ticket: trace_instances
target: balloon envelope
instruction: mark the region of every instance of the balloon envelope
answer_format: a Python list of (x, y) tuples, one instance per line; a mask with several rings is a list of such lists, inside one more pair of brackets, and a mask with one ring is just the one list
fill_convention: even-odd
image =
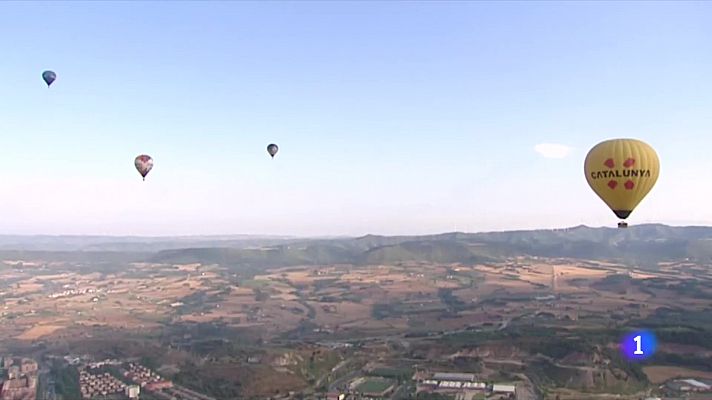
[(278, 146), (275, 144), (271, 144), (267, 146), (267, 150), (269, 154), (273, 157), (277, 154), (278, 150)]
[(44, 71), (42, 75), (43, 80), (45, 81), (48, 86), (48, 87), (55, 81), (56, 77), (56, 76), (55, 72), (51, 71), (47, 70), (49, 71)]
[(135, 166), (138, 171), (145, 180), (146, 175), (150, 172), (153, 167), (153, 160), (150, 156), (146, 155), (140, 155), (135, 158)]
[(619, 218), (626, 219), (649, 192), (657, 181), (659, 174), (659, 159), (654, 149), (646, 143), (635, 139), (612, 139), (600, 143), (593, 147), (586, 156), (584, 168), (586, 178), (588, 183), (593, 190), (611, 209)]

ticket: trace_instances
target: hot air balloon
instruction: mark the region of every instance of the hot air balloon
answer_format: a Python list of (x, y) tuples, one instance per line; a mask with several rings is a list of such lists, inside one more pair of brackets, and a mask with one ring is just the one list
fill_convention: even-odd
[(42, 73), (42, 77), (43, 79), (46, 83), (48, 87), (49, 88), (51, 84), (55, 81), (56, 77), (56, 73), (52, 71), (48, 70)]
[[(653, 187), (659, 177), (659, 159), (654, 149), (646, 143), (636, 139), (613, 139), (601, 142), (590, 150), (585, 159), (584, 170), (587, 181), (593, 190), (611, 209), (620, 220), (625, 220)], [(626, 221), (622, 221), (617, 225), (621, 228), (627, 227)]]
[(143, 178), (144, 182), (146, 176), (151, 170), (153, 167), (153, 160), (150, 156), (146, 155), (140, 155), (135, 158), (135, 166), (136, 168)]
[(271, 157), (274, 158), (274, 157), (277, 153), (279, 149), (277, 145), (275, 144), (270, 144), (267, 146), (267, 150)]

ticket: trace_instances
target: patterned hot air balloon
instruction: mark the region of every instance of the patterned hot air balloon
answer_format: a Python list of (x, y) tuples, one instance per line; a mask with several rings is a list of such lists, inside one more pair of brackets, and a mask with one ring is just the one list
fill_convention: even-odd
[(46, 83), (48, 87), (49, 88), (52, 83), (56, 80), (56, 73), (52, 71), (48, 70), (42, 73), (42, 77), (43, 79)]
[(143, 178), (144, 182), (146, 176), (151, 170), (153, 167), (153, 160), (150, 156), (146, 155), (140, 155), (135, 158), (135, 166), (136, 168)]
[[(659, 159), (654, 149), (644, 142), (634, 139), (614, 139), (600, 142), (590, 150), (585, 160), (584, 170), (587, 181), (593, 190), (611, 209), (620, 219), (625, 220), (642, 200), (651, 190), (659, 176)], [(622, 220), (618, 227), (627, 227), (626, 223)]]
[(277, 145), (275, 144), (270, 144), (267, 146), (267, 150), (271, 157), (274, 158), (274, 157), (277, 153), (279, 149)]

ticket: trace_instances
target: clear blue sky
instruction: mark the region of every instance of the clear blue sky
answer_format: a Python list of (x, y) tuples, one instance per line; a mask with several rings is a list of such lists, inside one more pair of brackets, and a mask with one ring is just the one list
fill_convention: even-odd
[[(615, 226), (616, 218), (588, 187), (583, 174), (583, 159), (590, 146), (612, 137), (637, 137), (655, 146), (661, 160), (661, 175), (656, 186), (629, 219), (631, 223), (712, 224), (712, 23), (712, 3), (696, 2), (255, 2), (165, 2), (0, 3), (0, 150), (0, 233), (136, 234), (141, 235), (239, 233), (298, 234), (404, 234), (571, 226), (579, 224)], [(133, 166), (133, 158), (142, 152), (154, 156), (156, 166), (143, 183)], [(561, 144), (571, 149), (564, 158), (548, 158), (534, 150), (541, 143)], [(49, 90), (39, 76), (44, 69), (56, 70), (58, 79)], [(265, 149), (269, 142), (279, 143), (280, 153), (271, 161)]]

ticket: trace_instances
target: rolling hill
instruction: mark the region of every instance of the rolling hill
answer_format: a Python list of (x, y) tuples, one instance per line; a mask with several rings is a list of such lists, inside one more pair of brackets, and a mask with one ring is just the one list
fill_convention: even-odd
[(677, 227), (655, 224), (648, 224), (622, 229), (579, 226), (564, 229), (469, 233), (450, 233), (416, 236), (385, 236), (369, 235), (357, 238), (303, 239), (284, 237), (258, 237), (244, 236), (163, 238), (117, 237), (96, 237), (0, 236), (0, 256), (7, 258), (36, 255), (43, 253), (65, 259), (91, 261), (105, 258), (164, 263), (189, 263), (196, 262), (238, 266), (257, 267), (333, 264), (380, 264), (404, 262), (469, 263), (495, 261), (514, 256), (531, 256), (618, 261), (643, 267), (653, 267), (660, 261), (688, 259), (706, 262), (712, 260), (712, 227)]
[(216, 263), (243, 264), (255, 267), (344, 263), (353, 264), (381, 264), (414, 261), (448, 263), (459, 262), (466, 263), (496, 261), (508, 257), (523, 255), (532, 256), (618, 261), (643, 267), (654, 267), (658, 262), (691, 258), (698, 261), (712, 261), (712, 227), (674, 227), (662, 225), (639, 225), (628, 229), (577, 227), (564, 229), (474, 233), (451, 233), (423, 236), (384, 236), (368, 235), (363, 237), (327, 240), (309, 240), (295, 241), (260, 249), (217, 249), (213, 248), (185, 249), (159, 252), (152, 257), (152, 261), (163, 262), (211, 261)]

